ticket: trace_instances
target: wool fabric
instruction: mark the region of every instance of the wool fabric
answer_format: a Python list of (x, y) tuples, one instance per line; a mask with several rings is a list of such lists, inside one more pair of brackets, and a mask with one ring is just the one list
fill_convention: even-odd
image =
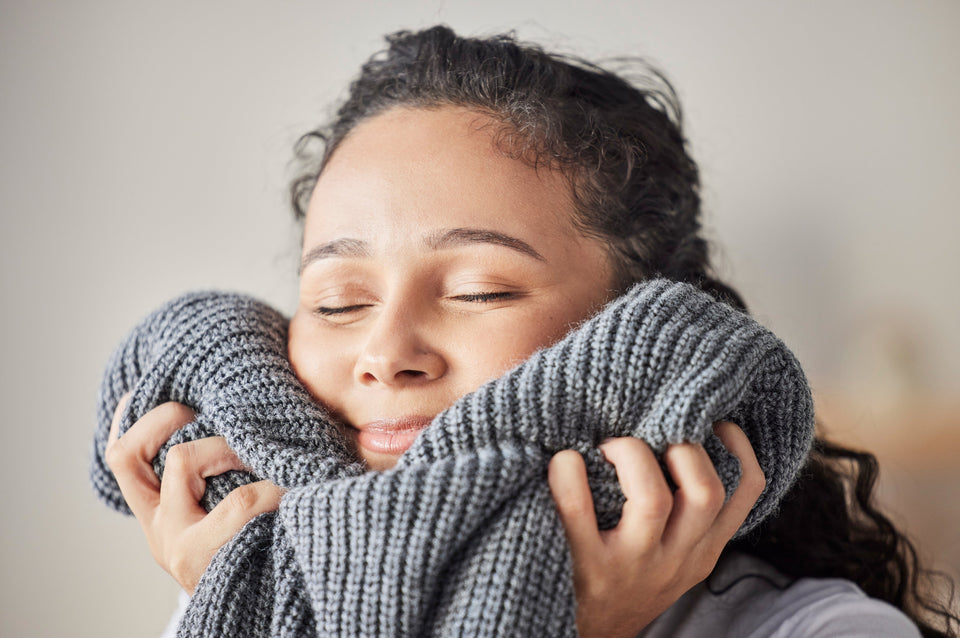
[(104, 457), (112, 417), (122, 395), (133, 391), (118, 428), (121, 434), (152, 408), (166, 401), (182, 402), (197, 411), (196, 421), (177, 431), (153, 462), (160, 477), (168, 447), (186, 440), (221, 434), (250, 470), (209, 478), (202, 503), (209, 510), (237, 485), (264, 477), (288, 489), (278, 512), (259, 515), (218, 551), (201, 579), (178, 628), (178, 636), (575, 636), (576, 624), (571, 555), (545, 479), (548, 461), (560, 449), (575, 449), (583, 454), (601, 528), (616, 525), (623, 502), (615, 472), (596, 448), (607, 437), (637, 436), (661, 453), (669, 443), (702, 442), (729, 494), (739, 482), (740, 465), (712, 433), (713, 421), (737, 422), (751, 442), (768, 483), (738, 533), (744, 534), (773, 512), (805, 461), (814, 436), (811, 392), (796, 358), (778, 338), (749, 317), (687, 284), (658, 279), (638, 284), (557, 343), (461, 399), (435, 418), (391, 471), (368, 472), (340, 435), (339, 426), (299, 383), (286, 357), (286, 317), (246, 295), (215, 293), (186, 294), (155, 311), (132, 331), (109, 360), (100, 391), (91, 473), (94, 490), (111, 508), (130, 513)]

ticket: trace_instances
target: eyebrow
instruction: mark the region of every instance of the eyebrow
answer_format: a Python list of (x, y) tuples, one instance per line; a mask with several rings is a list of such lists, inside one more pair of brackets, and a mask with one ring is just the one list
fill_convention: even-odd
[[(515, 237), (495, 231), (473, 228), (455, 228), (435, 232), (425, 237), (424, 244), (434, 251), (469, 244), (491, 244), (509, 248), (534, 259), (545, 262), (545, 258), (528, 243)], [(340, 238), (314, 247), (303, 256), (300, 266), (300, 273), (315, 261), (333, 257), (371, 257), (371, 252), (368, 243), (361, 240), (349, 238)]]
[(472, 228), (455, 228), (430, 234), (425, 239), (426, 245), (432, 249), (437, 250), (468, 244), (479, 243), (487, 243), (506, 247), (541, 261), (547, 260), (529, 244), (523, 240), (495, 231)]
[(367, 243), (360, 240), (348, 238), (340, 238), (335, 240), (321, 244), (310, 249), (302, 258), (299, 271), (302, 273), (304, 269), (314, 262), (323, 259), (333, 257), (370, 257), (370, 251)]

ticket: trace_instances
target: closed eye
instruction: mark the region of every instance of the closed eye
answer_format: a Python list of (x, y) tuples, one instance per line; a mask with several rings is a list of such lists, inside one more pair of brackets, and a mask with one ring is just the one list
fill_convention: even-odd
[(352, 305), (339, 307), (318, 307), (314, 309), (314, 313), (324, 316), (332, 316), (344, 314), (356, 311), (370, 306), (370, 304), (360, 304), (356, 305)]
[(495, 301), (515, 297), (516, 294), (512, 292), (484, 292), (478, 293), (453, 296), (452, 299), (459, 301), (482, 303)]
[[(472, 303), (486, 303), (518, 297), (517, 293), (509, 292), (481, 292), (476, 293), (452, 296), (451, 300)], [(328, 317), (342, 315), (358, 311), (372, 306), (372, 304), (355, 304), (353, 305), (334, 307), (319, 306), (313, 310), (317, 315)]]

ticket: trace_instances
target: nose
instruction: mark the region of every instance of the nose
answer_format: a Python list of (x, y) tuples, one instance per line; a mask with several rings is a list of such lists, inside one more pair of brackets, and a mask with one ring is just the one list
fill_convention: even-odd
[(425, 325), (419, 321), (414, 308), (400, 304), (392, 305), (388, 304), (383, 306), (373, 322), (355, 367), (355, 375), (358, 381), (367, 385), (378, 383), (394, 387), (422, 384), (442, 377), (447, 372), (447, 362), (441, 353), (424, 337)]

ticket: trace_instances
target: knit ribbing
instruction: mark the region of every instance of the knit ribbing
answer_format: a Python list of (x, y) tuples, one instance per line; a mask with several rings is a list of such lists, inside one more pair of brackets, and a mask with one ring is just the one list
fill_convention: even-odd
[[(286, 357), (286, 320), (273, 310), (247, 297), (214, 293), (188, 294), (159, 310), (138, 326), (112, 357), (102, 386), (91, 476), (96, 490), (109, 505), (124, 511), (127, 506), (102, 458), (112, 414), (122, 393), (135, 390), (121, 423), (121, 432), (152, 407), (170, 399), (198, 409), (197, 421), (178, 433), (173, 442), (220, 433), (256, 475), (290, 488), (278, 514), (259, 516), (219, 551), (204, 576), (181, 624), (180, 635), (481, 635), (574, 635), (575, 608), (569, 551), (545, 479), (547, 462), (554, 453), (567, 447), (584, 452), (601, 526), (615, 525), (623, 499), (611, 466), (603, 461), (596, 444), (610, 436), (638, 435), (660, 452), (671, 442), (702, 441), (729, 493), (739, 480), (739, 464), (712, 433), (711, 423), (728, 418), (739, 424), (752, 442), (768, 484), (739, 533), (749, 530), (773, 510), (801, 467), (812, 440), (812, 399), (797, 360), (775, 336), (748, 317), (685, 284), (657, 280), (638, 285), (552, 347), (468, 395), (437, 417), (391, 471), (365, 473), (345, 446), (334, 423), (299, 384)], [(253, 477), (233, 474), (209, 480), (205, 506), (211, 507), (234, 486)]]

